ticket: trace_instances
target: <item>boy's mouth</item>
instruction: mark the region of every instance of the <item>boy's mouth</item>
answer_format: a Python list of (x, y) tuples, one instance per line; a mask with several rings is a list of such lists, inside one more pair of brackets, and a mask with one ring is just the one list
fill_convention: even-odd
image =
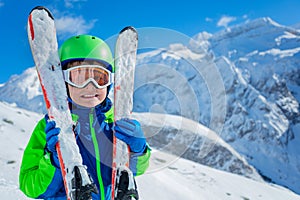
[(86, 94), (81, 96), (84, 98), (92, 98), (97, 97), (100, 95), (96, 94)]

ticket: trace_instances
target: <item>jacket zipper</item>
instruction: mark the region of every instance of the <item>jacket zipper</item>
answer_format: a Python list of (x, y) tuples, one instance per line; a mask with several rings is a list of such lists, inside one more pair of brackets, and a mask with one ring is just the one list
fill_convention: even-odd
[(100, 189), (101, 199), (105, 200), (105, 195), (103, 182), (101, 174), (101, 168), (99, 147), (98, 144), (94, 127), (93, 126), (94, 118), (93, 113), (94, 109), (91, 109), (91, 111), (89, 115), (89, 122), (91, 133), (93, 143), (95, 151), (96, 161), (96, 167), (98, 180)]

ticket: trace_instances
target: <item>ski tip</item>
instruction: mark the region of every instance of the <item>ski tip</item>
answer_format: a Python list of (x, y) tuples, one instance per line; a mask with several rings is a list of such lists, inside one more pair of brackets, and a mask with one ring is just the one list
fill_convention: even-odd
[(127, 30), (129, 30), (133, 31), (137, 33), (137, 30), (132, 26), (128, 26), (124, 28), (119, 32), (121, 33)]
[(54, 18), (50, 11), (45, 7), (43, 6), (37, 6), (33, 8), (30, 12), (30, 15), (33, 11), (38, 10), (45, 10), (48, 14), (49, 17), (54, 20)]

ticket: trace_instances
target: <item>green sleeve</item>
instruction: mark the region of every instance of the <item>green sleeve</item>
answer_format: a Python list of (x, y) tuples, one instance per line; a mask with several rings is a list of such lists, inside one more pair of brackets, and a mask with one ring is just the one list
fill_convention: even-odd
[(138, 176), (144, 174), (147, 169), (148, 169), (149, 165), (150, 158), (151, 154), (151, 150), (149, 146), (147, 144), (146, 152), (143, 154), (138, 156), (137, 159), (137, 164), (136, 171), (135, 175)]
[(34, 198), (38, 197), (46, 191), (52, 180), (56, 170), (57, 170), (51, 163), (49, 154), (45, 154), (44, 149), (46, 142), (44, 129), (46, 124), (43, 118), (37, 125), (34, 130), (29, 141), (27, 146), (24, 152), (21, 166), (20, 170), (19, 179), (20, 189), (29, 197)]

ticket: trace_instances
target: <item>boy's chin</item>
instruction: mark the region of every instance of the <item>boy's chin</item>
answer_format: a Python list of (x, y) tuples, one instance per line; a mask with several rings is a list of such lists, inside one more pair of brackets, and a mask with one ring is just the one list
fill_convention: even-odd
[(80, 99), (80, 102), (76, 103), (82, 106), (90, 108), (95, 107), (103, 102), (104, 101), (99, 99), (99, 98), (93, 97), (95, 98), (88, 98)]

